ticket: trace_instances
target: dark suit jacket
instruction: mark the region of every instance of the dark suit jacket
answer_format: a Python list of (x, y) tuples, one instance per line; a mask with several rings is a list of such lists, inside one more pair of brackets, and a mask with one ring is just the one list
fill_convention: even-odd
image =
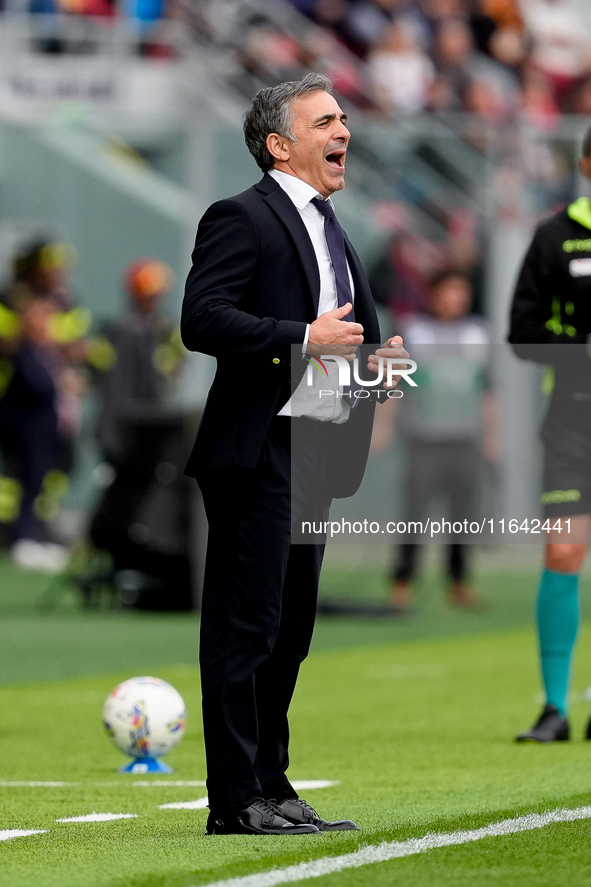
[[(208, 209), (199, 224), (192, 266), (186, 286), (180, 326), (185, 347), (217, 357), (217, 370), (186, 472), (197, 478), (215, 468), (256, 466), (269, 425), (307, 368), (305, 360), (291, 362), (291, 346), (304, 342), (306, 325), (316, 320), (320, 289), (319, 272), (314, 250), (300, 214), (286, 193), (271, 176), (265, 175), (257, 185), (234, 197), (217, 202)], [(361, 481), (369, 449), (374, 398), (362, 401), (343, 425), (326, 424), (325, 435), (334, 437), (334, 445), (351, 452), (351, 468), (346, 477), (334, 478), (333, 496), (351, 496)], [(346, 251), (355, 287), (355, 315), (364, 328), (364, 337), (367, 344), (381, 341), (373, 300), (358, 257), (347, 239)]]

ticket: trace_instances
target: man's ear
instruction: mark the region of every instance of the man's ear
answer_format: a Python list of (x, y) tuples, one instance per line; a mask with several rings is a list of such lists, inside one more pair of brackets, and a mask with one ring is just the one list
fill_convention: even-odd
[(285, 162), (289, 160), (290, 155), (289, 146), (290, 144), (288, 139), (276, 133), (272, 133), (267, 136), (266, 143), (267, 149), (275, 161), (281, 161)]

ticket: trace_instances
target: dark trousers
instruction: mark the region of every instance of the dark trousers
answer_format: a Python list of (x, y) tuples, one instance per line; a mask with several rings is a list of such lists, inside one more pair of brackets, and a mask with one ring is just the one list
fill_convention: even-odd
[[(409, 544), (398, 545), (397, 558), (393, 572), (394, 579), (398, 581), (411, 581), (415, 576), (421, 545)], [(446, 571), (451, 581), (465, 581), (468, 571), (467, 545), (454, 543), (447, 546), (447, 554)]]
[(292, 449), (289, 418), (274, 419), (257, 467), (213, 471), (207, 478), (199, 478), (209, 524), (209, 532), (202, 604), (200, 659), (209, 805), (217, 811), (237, 812), (259, 796), (281, 799), (296, 795), (287, 778), (289, 730), (287, 715), (300, 667), (308, 652), (313, 631), (324, 543), (291, 545), (291, 522), (305, 517), (326, 521), (331, 498), (322, 492), (325, 457), (311, 422), (309, 434), (301, 435)]
[(9, 450), (8, 465), (16, 469), (15, 473), (22, 486), (22, 495), (19, 514), (12, 530), (14, 540), (27, 539), (38, 541), (45, 541), (47, 537), (46, 524), (36, 515), (35, 502), (43, 487), (44, 480), (49, 471), (60, 468), (59, 458), (60, 454), (59, 440), (55, 426), (55, 422), (47, 421), (44, 415), (38, 417), (34, 415), (17, 424), (13, 445), (13, 451)]
[[(428, 442), (412, 441), (406, 481), (407, 521), (425, 521), (429, 514), (439, 519), (443, 514), (428, 510), (430, 505), (434, 508), (434, 500), (439, 500), (445, 507), (444, 517), (452, 522), (474, 519), (478, 512), (477, 506), (482, 476), (482, 459), (478, 442)], [(415, 575), (419, 553), (417, 542), (424, 542), (429, 538), (417, 533), (407, 533), (406, 542), (398, 547), (392, 572), (393, 578), (400, 581), (411, 581)], [(461, 536), (448, 546), (447, 572), (451, 581), (464, 581), (468, 572), (468, 554), (466, 549), (467, 537)]]

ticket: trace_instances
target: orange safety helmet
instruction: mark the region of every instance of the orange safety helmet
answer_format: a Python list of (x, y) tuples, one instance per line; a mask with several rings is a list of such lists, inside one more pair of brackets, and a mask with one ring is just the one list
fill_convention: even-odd
[(139, 300), (152, 298), (163, 294), (171, 288), (174, 277), (173, 271), (169, 266), (158, 260), (149, 257), (137, 260), (128, 266), (124, 273), (125, 286), (130, 296)]

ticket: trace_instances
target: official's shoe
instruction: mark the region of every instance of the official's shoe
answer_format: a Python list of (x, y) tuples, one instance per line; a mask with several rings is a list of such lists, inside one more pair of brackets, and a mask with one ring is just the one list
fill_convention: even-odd
[(302, 799), (296, 798), (289, 798), (277, 804), (277, 809), (284, 818), (295, 824), (304, 824), (313, 825), (320, 831), (360, 830), (354, 822), (348, 820), (335, 821), (333, 822), (322, 819), (314, 809)]
[(528, 741), (532, 741), (541, 743), (559, 741), (566, 741), (570, 739), (570, 727), (568, 719), (560, 714), (559, 710), (554, 705), (546, 704), (537, 722), (528, 730), (519, 734), (516, 738), (517, 742)]
[(260, 798), (254, 800), (249, 806), (235, 814), (218, 814), (214, 810), (210, 811), (206, 828), (207, 834), (229, 835), (234, 834), (271, 835), (319, 834), (319, 830), (314, 824), (301, 820), (296, 824), (286, 819), (274, 803)]

